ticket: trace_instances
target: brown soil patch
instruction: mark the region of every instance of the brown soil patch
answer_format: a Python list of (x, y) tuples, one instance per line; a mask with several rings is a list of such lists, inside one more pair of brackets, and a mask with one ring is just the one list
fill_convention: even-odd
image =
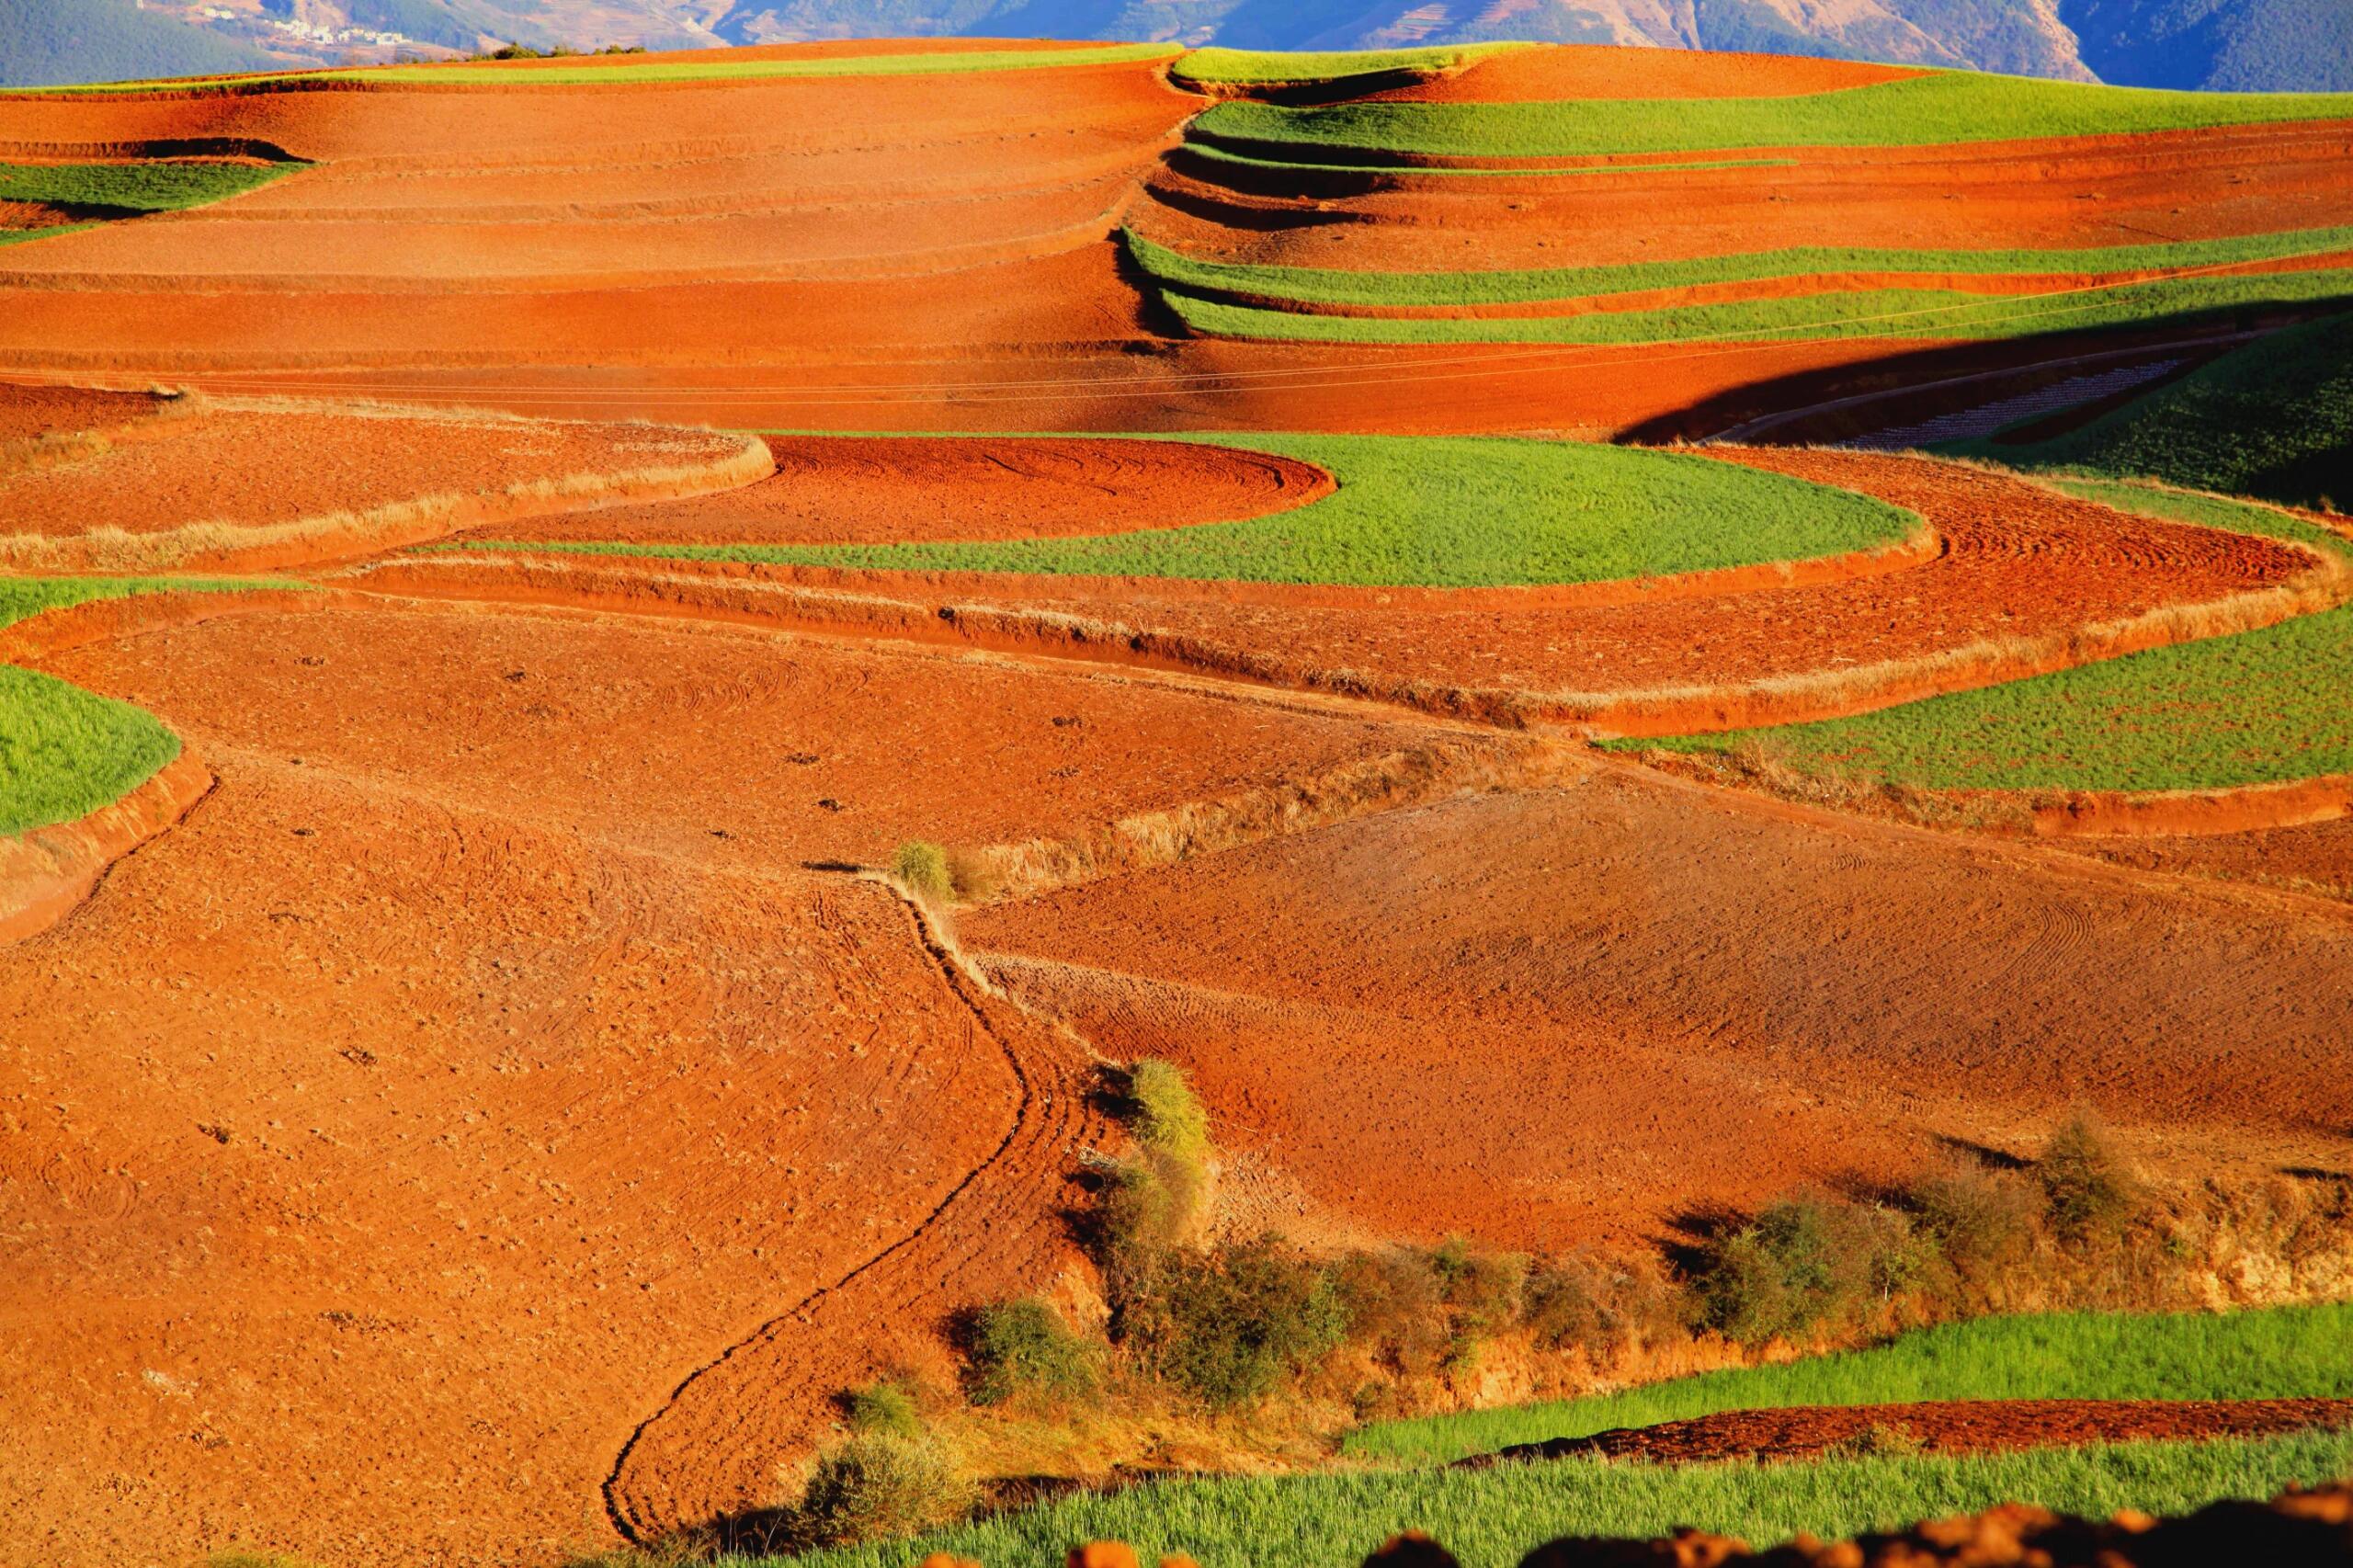
[(171, 409), (172, 403), (142, 392), (107, 392), (70, 386), (0, 382), (0, 463), (5, 463), (6, 451), (17, 443), (111, 429)]
[(1331, 493), (1333, 478), (1312, 465), (1276, 456), (1208, 445), (1108, 439), (941, 439), (775, 437), (767, 440), (779, 466), (775, 476), (745, 488), (690, 502), (608, 509), (579, 519), (476, 530), (479, 535), (518, 540), (589, 539), (636, 543), (867, 544), (913, 540), (986, 540), (1097, 535), (1242, 519), (1302, 506)]
[(1920, 70), (1899, 66), (1767, 55), (1612, 46), (1558, 45), (1503, 51), (1459, 72), (1432, 77), (1426, 82), (1369, 95), (1365, 101), (1456, 102), (1515, 102), (1583, 98), (1620, 99), (1712, 98), (1798, 96), (1918, 76)]
[(1892, 1442), (1939, 1454), (1974, 1454), (2110, 1443), (2247, 1437), (2353, 1426), (2353, 1399), (2308, 1398), (2240, 1401), (2092, 1401), (2026, 1399), (1745, 1410), (1510, 1448), (1457, 1464), (1457, 1468), (1483, 1468), (1497, 1461), (1595, 1457), (1666, 1463), (1813, 1459), (1861, 1444)]
[(1377, 1230), (1434, 1240), (1451, 1231), (1535, 1248), (1652, 1238), (1692, 1205), (1759, 1203), (1806, 1181), (1907, 1175), (1938, 1136), (2024, 1153), (2075, 1102), (2092, 1099), (2152, 1162), (2332, 1168), (2352, 1105), (2333, 1039), (2353, 998), (2353, 928), (2325, 904), (2263, 902), (2202, 883), (2154, 881), (2039, 847), (1944, 836), (1709, 790), (1615, 766), (1570, 789), (1436, 803), (978, 912), (964, 918), (963, 936), (1009, 987), (1065, 1015), (1107, 1053), (1165, 1055), (1191, 1068), (1227, 1141), (1290, 1171), (1314, 1199)]

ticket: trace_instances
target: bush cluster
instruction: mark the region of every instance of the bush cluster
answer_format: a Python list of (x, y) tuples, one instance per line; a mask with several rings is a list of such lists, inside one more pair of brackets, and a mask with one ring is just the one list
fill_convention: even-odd
[[(2005, 1278), (2043, 1251), (2115, 1250), (2146, 1210), (2145, 1194), (2098, 1124), (2079, 1114), (2056, 1131), (2029, 1171), (2003, 1171), (1956, 1162), (1930, 1171), (1881, 1200), (1852, 1200), (1809, 1194), (1783, 1200), (1712, 1239), (1690, 1280), (1696, 1323), (1746, 1345), (1864, 1325), (1903, 1302), (1976, 1308), (1998, 1304)], [(2129, 1260), (2113, 1259), (2119, 1278), (2130, 1272)]]
[(1040, 1409), (1093, 1398), (1100, 1390), (1101, 1373), (1096, 1346), (1072, 1330), (1051, 1304), (1033, 1297), (983, 1307), (973, 1318), (967, 1346), (969, 1365), (968, 1393), (976, 1405), (997, 1405), (1019, 1401)]

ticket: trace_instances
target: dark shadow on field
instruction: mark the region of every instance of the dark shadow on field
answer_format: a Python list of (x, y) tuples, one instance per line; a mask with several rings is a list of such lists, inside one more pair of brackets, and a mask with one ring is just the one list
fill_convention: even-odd
[(1824, 445), (1991, 403), (2081, 374), (2156, 358), (2211, 358), (2240, 345), (2248, 335), (2309, 321), (2347, 308), (2353, 296), (2336, 296), (2297, 304), (2177, 312), (2115, 328), (2058, 331), (2009, 339), (1896, 350), (1878, 358), (1745, 383), (1618, 432), (1620, 442), (1658, 445), (1721, 437), (1768, 445)]
[(1721, 1241), (1752, 1221), (1754, 1214), (1722, 1204), (1704, 1204), (1681, 1210), (1666, 1218), (1666, 1233), (1650, 1238), (1676, 1273), (1690, 1278), (1702, 1273), (1711, 1260)]
[(1949, 1154), (1973, 1161), (1990, 1169), (2020, 1172), (2032, 1168), (2033, 1161), (1994, 1147), (1950, 1134), (1936, 1134), (1934, 1141), (1938, 1148)]

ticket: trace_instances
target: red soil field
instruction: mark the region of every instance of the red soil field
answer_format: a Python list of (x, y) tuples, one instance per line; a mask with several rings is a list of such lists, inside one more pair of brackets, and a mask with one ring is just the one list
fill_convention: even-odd
[(1899, 66), (1781, 56), (1675, 50), (1641, 50), (1606, 46), (1559, 45), (1540, 49), (1502, 51), (1459, 71), (1415, 85), (1367, 95), (1367, 101), (1509, 102), (1582, 98), (1613, 99), (1776, 97), (1830, 91), (1915, 76), (1920, 71)]
[(43, 437), (110, 429), (142, 421), (172, 406), (145, 393), (104, 392), (72, 386), (29, 385), (0, 381), (0, 444), (32, 441)]
[[(597, 1492), (632, 1431), (648, 1420), (616, 1496), (650, 1530), (765, 1499), (772, 1460), (800, 1452), (835, 1391), (927, 1344), (950, 1309), (1052, 1277), (1073, 1141), (1101, 1135), (1081, 1109), (1071, 1049), (942, 967), (890, 894), (802, 863), (880, 858), (912, 833), (972, 840), (1060, 829), (1415, 743), (1427, 733), (1062, 671), (640, 621), (389, 604), (242, 614), (51, 654), (43, 667), (164, 715), (222, 781), (181, 825), (116, 866), (97, 897), (55, 929), (0, 953), (0, 1113), (10, 1118), (0, 1217), (12, 1242), (0, 1417), (47, 1438), (0, 1458), (0, 1481), (27, 1550), (60, 1564), (270, 1544), (335, 1561), (514, 1562), (608, 1539)], [(793, 1303), (904, 1236), (915, 1242), (671, 1404), (672, 1389)], [(68, 1322), (51, 1302), (102, 1301)]]
[(2028, 1399), (1742, 1410), (1515, 1448), (1459, 1463), (1457, 1468), (1478, 1468), (1500, 1460), (1588, 1456), (1665, 1463), (1815, 1458), (1846, 1445), (1892, 1437), (1930, 1453), (1990, 1453), (2063, 1446), (2253, 1437), (2353, 1426), (2353, 1400), (2315, 1398), (2236, 1401), (2102, 1401)]
[(1792, 165), (1680, 170), (1643, 165), (1694, 159), (1551, 160), (1608, 168), (1609, 173), (1503, 178), (1384, 173), (1377, 176), (1271, 176), (1306, 197), (1247, 194), (1251, 175), (1190, 158), (1154, 176), (1136, 225), (1150, 237), (1196, 255), (1281, 265), (1409, 270), (1533, 268), (1671, 260), (1813, 245), (1930, 248), (2072, 248), (2335, 226), (2353, 222), (2353, 195), (2336, 175), (2353, 147), (2353, 126), (2306, 124), (1932, 148), (1805, 149), (1787, 153), (1738, 152), (1737, 158), (1788, 157)]
[(478, 536), (517, 540), (584, 539), (652, 543), (879, 543), (901, 540), (984, 540), (1091, 535), (1233, 520), (1302, 506), (1331, 493), (1332, 478), (1311, 465), (1275, 456), (1190, 444), (1074, 439), (996, 440), (773, 437), (767, 443), (778, 458), (778, 474), (745, 488), (686, 503), (666, 502), (475, 530)]
[(2150, 879), (2033, 846), (1961, 839), (1725, 793), (1608, 764), (1575, 786), (1387, 813), (1186, 864), (1106, 879), (965, 917), (963, 937), (1012, 989), (1073, 1019), (1083, 1034), (1191, 1067), (1227, 1142), (1287, 1170), (1318, 1201), (1381, 1233), (1535, 1247), (1652, 1237), (1688, 1207), (1762, 1202), (1804, 1181), (1906, 1175), (1949, 1139), (2020, 1153), (2087, 1096), (2156, 1166), (2248, 1170), (2333, 1165), (2352, 1107), (2335, 1038), (2353, 1002), (2353, 927), (2336, 906), (2182, 880)]

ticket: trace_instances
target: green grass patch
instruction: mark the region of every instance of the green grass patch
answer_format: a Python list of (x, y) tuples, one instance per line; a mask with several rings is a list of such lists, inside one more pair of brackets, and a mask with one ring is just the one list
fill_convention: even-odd
[[(81, 818), (136, 788), (178, 755), (179, 742), (158, 720), (133, 706), (93, 694), (51, 676), (0, 665), (0, 837)], [(47, 610), (82, 603), (163, 592), (226, 593), (264, 589), (308, 589), (311, 585), (274, 580), (215, 578), (0, 578), (0, 629)]]
[[(1755, 743), (1800, 773), (1830, 771), (1937, 789), (2160, 790), (2233, 788), (2353, 771), (2353, 608), (2340, 608), (2256, 631), (2161, 648), (2009, 684), (1926, 699), (1846, 719), (1672, 739), (1604, 742), (1610, 749), (1726, 752)], [(2120, 483), (2063, 482), (2057, 487), (2120, 509), (2294, 540), (2352, 560), (2344, 540), (2271, 508), (2217, 496), (2187, 494)]]
[(129, 704), (100, 697), (55, 677), (0, 665), (0, 837), (81, 818), (138, 787), (178, 755), (179, 740), (155, 718)]
[(1984, 439), (1953, 444), (1942, 449), (2029, 469), (2154, 477), (2177, 484), (2313, 506), (2326, 500), (2353, 507), (2353, 316), (2337, 316), (2282, 331), (2252, 342), (2067, 434), (2028, 446)]
[(1164, 285), (1160, 296), (1192, 331), (1207, 335), (1262, 340), (1408, 344), (1514, 343), (1599, 346), (1675, 342), (1809, 340), (1889, 337), (1985, 340), (2154, 323), (2211, 322), (2242, 312), (2353, 301), (2353, 268), (2245, 276), (2212, 276), (2113, 285), (2036, 295), (1988, 296), (1936, 289), (1886, 288), (1712, 304), (1537, 318), (1384, 318), (1311, 314), (1224, 302)]
[(1810, 95), (1724, 99), (1572, 100), (1510, 103), (1360, 103), (1300, 108), (1239, 100), (1215, 106), (1196, 120), (1188, 134), (1263, 153), (1269, 145), (1291, 148), (1297, 156), (1313, 150), (1493, 157), (1575, 156), (1818, 146), (1898, 146), (2180, 131), (2235, 125), (2353, 118), (2353, 94), (2222, 94), (2130, 88), (1957, 72), (1939, 72), (1915, 78)]
[(48, 95), (167, 90), (237, 94), (313, 85), (533, 86), (602, 84), (709, 82), (938, 74), (1079, 66), (1173, 58), (1184, 51), (1176, 44), (1142, 43), (1057, 50), (998, 50), (778, 60), (666, 59), (659, 55), (628, 56), (623, 63), (552, 66), (518, 62), (483, 62), (347, 69), (221, 78), (167, 79), (32, 89)]
[(124, 216), (197, 208), (261, 187), (306, 165), (296, 163), (262, 165), (210, 162), (144, 161), (120, 164), (26, 165), (0, 163), (0, 199), (96, 210)]
[[(1393, 272), (1229, 263), (1193, 258), (1126, 230), (1122, 235), (1135, 262), (1158, 283), (1200, 292), (1245, 293), (1286, 301), (1348, 305), (1449, 307), (1541, 302), (1657, 290), (1857, 272), (2024, 276), (2196, 268), (2263, 262), (2353, 250), (2353, 227), (2336, 227), (2211, 240), (2072, 249), (1957, 250), (1814, 247), (1627, 265), (1493, 271)], [(2336, 359), (2353, 366), (2353, 335), (2339, 325)]]
[(1851, 1405), (1969, 1399), (2231, 1399), (2353, 1396), (2353, 1303), (2211, 1313), (2141, 1314), (2091, 1312), (1974, 1319), (1908, 1333), (1873, 1348), (1705, 1374), (1585, 1398), (1375, 1424), (1347, 1436), (1342, 1451), (1360, 1457), (1438, 1463), (1517, 1445), (1745, 1409)]
[(1170, 72), (1176, 80), (1237, 85), (1337, 82), (1357, 76), (1399, 73), (1435, 74), (1459, 69), (1500, 52), (1535, 47), (1528, 42), (1503, 42), (1348, 51), (1291, 52), (1211, 47), (1189, 51)]
[(1654, 1465), (1572, 1460), (1473, 1471), (1374, 1471), (1154, 1483), (1107, 1495), (1083, 1495), (905, 1540), (820, 1551), (793, 1559), (800, 1568), (900, 1568), (934, 1551), (1006, 1568), (1056, 1563), (1074, 1544), (1107, 1538), (1131, 1542), (1143, 1561), (1181, 1551), (1209, 1568), (1324, 1568), (1361, 1558), (1402, 1528), (1427, 1529), (1470, 1568), (1509, 1568), (1539, 1542), (1563, 1535), (1650, 1538), (1686, 1525), (1742, 1537), (1761, 1547), (1803, 1532), (1834, 1539), (2017, 1501), (2100, 1518), (2126, 1507), (2175, 1515), (2225, 1498), (2268, 1498), (2290, 1484), (2331, 1481), (2353, 1469), (2353, 1436), (2302, 1434), (2268, 1439), (2111, 1446), (1963, 1458), (1876, 1458), (1781, 1464)]
[(97, 577), (26, 578), (0, 576), (0, 629), (45, 611), (88, 602), (161, 593), (233, 593), (268, 590), (313, 591), (313, 585), (290, 580), (245, 578)]
[(1865, 496), (1688, 455), (1576, 443), (1491, 438), (1258, 436), (1217, 441), (1321, 464), (1340, 479), (1336, 493), (1304, 507), (1241, 521), (1073, 539), (880, 545), (654, 545), (580, 541), (446, 546), (871, 569), (1097, 574), (1376, 586), (1485, 586), (1596, 582), (1828, 555), (1894, 543), (1918, 526), (1915, 516)]

